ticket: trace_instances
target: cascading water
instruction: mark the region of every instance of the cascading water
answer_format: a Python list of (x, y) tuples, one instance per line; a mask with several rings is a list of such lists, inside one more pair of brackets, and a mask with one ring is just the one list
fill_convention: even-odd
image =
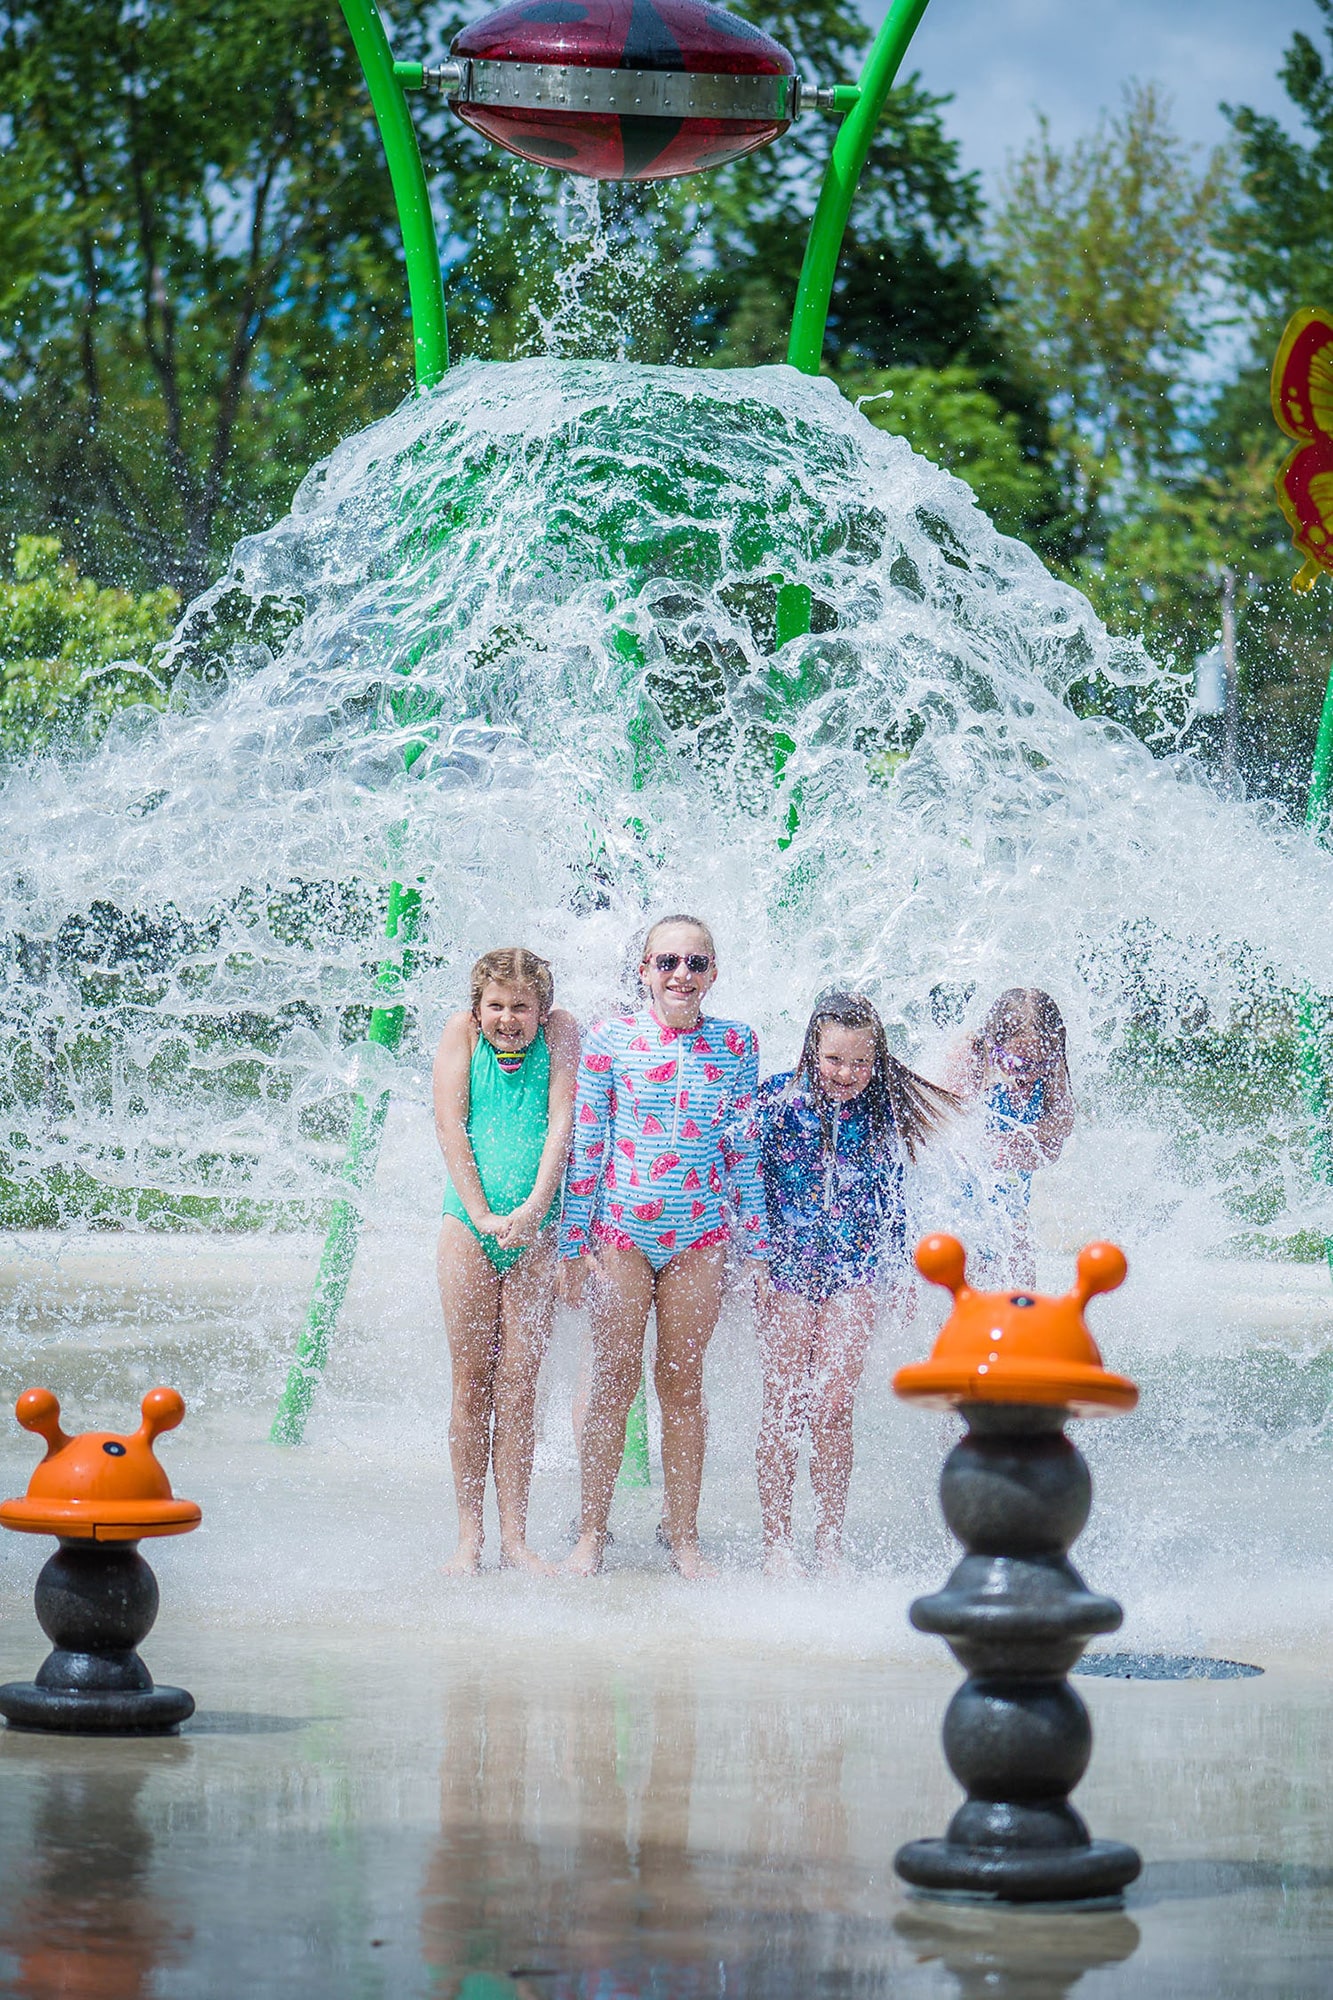
[[(1144, 1380), (1143, 1413), (1084, 1441), (1109, 1490), (1081, 1552), (1157, 1638), (1234, 1647), (1258, 1631), (1305, 1628), (1293, 1580), (1324, 1554), (1327, 1283), (1311, 1265), (1241, 1265), (1333, 1227), (1326, 1195), (1312, 1183), (1291, 1053), (1296, 994), (1333, 992), (1333, 942), (1323, 924), (1333, 863), (1265, 809), (1219, 798), (1181, 748), (1180, 682), (1102, 630), (1085, 601), (989, 524), (961, 483), (872, 426), (829, 385), (781, 368), (716, 372), (546, 360), (461, 369), (337, 451), (304, 482), (288, 519), (237, 547), (229, 572), (183, 619), (169, 709), (128, 713), (86, 762), (39, 762), (6, 778), (4, 1177), (13, 1222), (199, 1220), (314, 1226), (339, 1162), (350, 1090), (393, 1083), (390, 1159), (368, 1206), (383, 1292), (355, 1312), (312, 1429), (320, 1475), (284, 1461), (322, 1507), (363, 1491), (370, 1437), (430, 1441), (430, 1512), (448, 1486), (438, 1415), (444, 1372), (428, 1255), (440, 1181), (425, 1110), (433, 1042), (480, 949), (521, 939), (553, 959), (559, 999), (586, 1020), (619, 996), (647, 915), (683, 907), (707, 916), (720, 944), (719, 1007), (756, 1023), (766, 1069), (790, 1063), (813, 995), (833, 981), (870, 992), (900, 1053), (930, 1071), (958, 1017), (1015, 982), (1049, 988), (1068, 1021), (1079, 1130), (1035, 1194), (1043, 1283), (1064, 1289), (1080, 1242), (1109, 1234), (1130, 1253), (1131, 1285), (1093, 1313), (1111, 1364)], [(851, 1537), (860, 1566), (902, 1584), (938, 1572), (943, 1542), (930, 1517), (939, 1429), (891, 1408), (884, 1378), (930, 1337), (923, 1323), (885, 1331), (861, 1407)], [(753, 1543), (754, 1359), (744, 1308), (727, 1315), (710, 1359), (714, 1441), (705, 1486), (704, 1532)], [(294, 1294), (230, 1367), (222, 1340), (180, 1348), (186, 1394), (218, 1407), (227, 1438), (253, 1438), (294, 1342)], [(424, 913), (410, 1033), (396, 1062), (363, 1041), (388, 880), (420, 884)], [(564, 1406), (575, 1338), (567, 1324), (552, 1370), (533, 1512), (549, 1543), (568, 1518), (572, 1455)], [(9, 1377), (25, 1380), (61, 1239), (50, 1238), (10, 1296)], [(922, 1182), (918, 1219), (975, 1238), (984, 1226), (946, 1155)], [(426, 1588), (430, 1552), (384, 1553), (392, 1531), (361, 1519), (360, 1543), (385, 1589)], [(255, 1540), (196, 1588), (203, 1603), (262, 1600)], [(810, 589), (814, 632), (774, 650), (778, 584)], [(1219, 1573), (1249, 1580), (1250, 1610), (1218, 1608)], [(1227, 1298), (1244, 1271), (1268, 1286), (1260, 1314)], [(795, 744), (775, 785), (774, 728)], [(248, 1255), (258, 1275), (277, 1238), (260, 1234)], [(1149, 717), (1151, 750), (1124, 723)]]

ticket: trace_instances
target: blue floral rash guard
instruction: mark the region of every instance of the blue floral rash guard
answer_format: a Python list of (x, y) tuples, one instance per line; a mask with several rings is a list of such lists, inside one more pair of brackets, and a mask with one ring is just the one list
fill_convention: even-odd
[(831, 1107), (835, 1147), (826, 1152), (819, 1105), (811, 1093), (796, 1085), (794, 1072), (770, 1077), (758, 1090), (759, 1172), (768, 1211), (770, 1283), (820, 1304), (841, 1290), (876, 1285), (886, 1264), (900, 1263), (905, 1255), (904, 1166), (902, 1149), (896, 1135), (876, 1146), (866, 1093), (841, 1107)]

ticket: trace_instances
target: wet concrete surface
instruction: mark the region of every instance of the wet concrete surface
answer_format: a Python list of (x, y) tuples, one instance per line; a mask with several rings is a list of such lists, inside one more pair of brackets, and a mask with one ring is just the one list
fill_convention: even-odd
[[(304, 1449), (282, 1453), (265, 1436), (308, 1284), (309, 1242), (12, 1241), (0, 1247), (0, 1372), (6, 1392), (43, 1380), (65, 1400), (72, 1426), (130, 1427), (145, 1387), (178, 1381), (191, 1408), (161, 1451), (177, 1489), (205, 1505), (200, 1533), (144, 1548), (162, 1580), (163, 1611), (142, 1652), (157, 1679), (191, 1688), (200, 1711), (179, 1739), (90, 1741), (0, 1733), (0, 1994), (38, 2000), (230, 2000), (230, 1995), (373, 2000), (842, 2000), (842, 1996), (1143, 1996), (1143, 2000), (1303, 2000), (1333, 1993), (1333, 1712), (1327, 1689), (1332, 1481), (1322, 1427), (1252, 1386), (1253, 1357), (1290, 1354), (1327, 1373), (1329, 1298), (1304, 1271), (1215, 1272), (1195, 1303), (1199, 1341), (1232, 1303), (1204, 1358), (1218, 1401), (1202, 1421), (1195, 1375), (1152, 1370), (1155, 1321), (1124, 1322), (1146, 1398), (1133, 1423), (1079, 1428), (1098, 1483), (1093, 1521), (1075, 1556), (1092, 1583), (1123, 1598), (1128, 1622), (1111, 1647), (1225, 1655), (1263, 1666), (1261, 1677), (1223, 1681), (1079, 1679), (1097, 1728), (1093, 1765), (1075, 1800), (1099, 1836), (1133, 1842), (1146, 1866), (1119, 1912), (1006, 1911), (912, 1900), (890, 1869), (902, 1840), (943, 1830), (958, 1798), (939, 1749), (940, 1719), (958, 1676), (941, 1649), (909, 1633), (906, 1604), (953, 1560), (933, 1499), (949, 1425), (893, 1405), (887, 1376), (929, 1333), (883, 1330), (860, 1405), (848, 1572), (840, 1581), (770, 1586), (759, 1575), (752, 1455), (757, 1386), (748, 1323), (724, 1324), (709, 1363), (714, 1422), (702, 1526), (724, 1578), (694, 1589), (669, 1576), (652, 1535), (660, 1493), (619, 1496), (609, 1574), (591, 1583), (439, 1576), (453, 1527), (442, 1419), (448, 1385), (424, 1235), (411, 1251), (371, 1237)], [(568, 1410), (580, 1331), (564, 1320), (547, 1374), (533, 1504), (536, 1546), (560, 1554), (576, 1493)], [(46, 1541), (0, 1536), (0, 1679), (29, 1678), (46, 1650), (30, 1602)], [(36, 1454), (33, 1438), (0, 1423), (0, 1487), (21, 1493)]]
[[(1327, 1804), (1333, 1767), (1333, 1715), (1320, 1674), (1293, 1662), (1233, 1683), (1080, 1683), (1097, 1721), (1095, 1764), (1077, 1799), (1098, 1834), (1135, 1841), (1147, 1863), (1122, 1912), (1001, 1911), (910, 1899), (892, 1875), (890, 1857), (901, 1839), (942, 1828), (955, 1796), (938, 1751), (938, 1722), (955, 1676), (945, 1667), (764, 1656), (732, 1632), (682, 1648), (479, 1644), (473, 1617), (465, 1638), (306, 1629), (209, 1630), (173, 1620), (169, 1608), (144, 1650), (158, 1676), (191, 1686), (200, 1711), (177, 1740), (67, 1740), (7, 1732), (0, 1740), (0, 1991), (30, 2000), (248, 1995), (687, 2000), (877, 1996), (1312, 1996), (1333, 1991), (1333, 1845)], [(9, 1620), (0, 1638), (0, 1671), (30, 1673), (42, 1642)], [(527, 1589), (497, 1578), (473, 1589)]]

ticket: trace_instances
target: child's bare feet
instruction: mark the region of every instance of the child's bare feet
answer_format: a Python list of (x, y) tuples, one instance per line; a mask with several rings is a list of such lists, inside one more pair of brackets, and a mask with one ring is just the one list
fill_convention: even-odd
[(692, 1581), (707, 1581), (716, 1580), (720, 1573), (716, 1566), (705, 1558), (696, 1541), (678, 1543), (673, 1547), (671, 1559), (673, 1567), (682, 1578)]
[(789, 1541), (780, 1541), (766, 1548), (763, 1565), (763, 1574), (771, 1580), (784, 1581), (804, 1577), (806, 1573), (804, 1566), (796, 1555)]
[(479, 1571), (483, 1544), (481, 1536), (465, 1533), (460, 1536), (454, 1555), (441, 1568), (441, 1573), (448, 1576), (473, 1576)]
[(817, 1532), (815, 1547), (816, 1566), (822, 1577), (834, 1579), (846, 1574), (846, 1566), (843, 1558), (840, 1538), (821, 1539)]
[(550, 1577), (556, 1573), (555, 1566), (539, 1556), (524, 1544), (519, 1544), (506, 1548), (502, 1547), (500, 1568), (534, 1576)]
[(559, 1567), (559, 1574), (581, 1577), (590, 1577), (598, 1574), (602, 1568), (604, 1547), (604, 1537), (592, 1532), (581, 1534), (569, 1556)]

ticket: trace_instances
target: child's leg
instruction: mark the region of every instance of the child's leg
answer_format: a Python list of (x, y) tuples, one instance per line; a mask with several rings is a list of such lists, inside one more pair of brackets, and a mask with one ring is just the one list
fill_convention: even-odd
[(439, 1286), (452, 1365), (452, 1394), (449, 1441), (459, 1520), (458, 1546), (445, 1571), (452, 1574), (470, 1574), (478, 1569), (483, 1542), (483, 1508), (490, 1444), (493, 1378), (499, 1334), (500, 1279), (482, 1247), (464, 1224), (448, 1214), (442, 1221), (437, 1260)]
[(815, 1329), (809, 1410), (811, 1429), (811, 1478), (817, 1502), (816, 1553), (821, 1563), (836, 1564), (840, 1551), (853, 1458), (853, 1407), (873, 1329), (877, 1301), (873, 1291), (864, 1287), (837, 1293), (819, 1309)]
[(698, 1245), (677, 1254), (657, 1276), (655, 1291), (657, 1330), (654, 1378), (663, 1424), (662, 1452), (665, 1499), (663, 1522), (677, 1571), (692, 1579), (711, 1573), (698, 1549), (697, 1517), (707, 1430), (703, 1385), (704, 1358), (719, 1315), (725, 1269), (725, 1244)]
[(763, 1403), (756, 1458), (766, 1570), (779, 1575), (792, 1566), (790, 1552), (792, 1504), (805, 1412), (807, 1380), (817, 1307), (798, 1295), (770, 1288), (759, 1320), (763, 1383)]
[(1035, 1250), (1032, 1241), (1030, 1223), (1027, 1212), (1024, 1208), (1016, 1215), (1007, 1260), (1007, 1268), (1000, 1279), (1000, 1283), (1012, 1288), (1031, 1289), (1035, 1287), (1037, 1278)]
[(593, 1575), (601, 1565), (615, 1480), (623, 1456), (626, 1419), (642, 1374), (644, 1333), (653, 1297), (653, 1270), (639, 1250), (601, 1246), (588, 1280), (593, 1357), (592, 1380), (583, 1424), (581, 1448), (582, 1500), (579, 1538), (564, 1567), (573, 1574)]
[(534, 1417), (539, 1371), (549, 1343), (553, 1320), (557, 1269), (554, 1247), (555, 1229), (547, 1229), (502, 1278), (500, 1301), (501, 1337), (493, 1384), (494, 1428), (492, 1454), (500, 1523), (502, 1565), (546, 1574), (550, 1569), (526, 1547), (526, 1524), (535, 1440)]

